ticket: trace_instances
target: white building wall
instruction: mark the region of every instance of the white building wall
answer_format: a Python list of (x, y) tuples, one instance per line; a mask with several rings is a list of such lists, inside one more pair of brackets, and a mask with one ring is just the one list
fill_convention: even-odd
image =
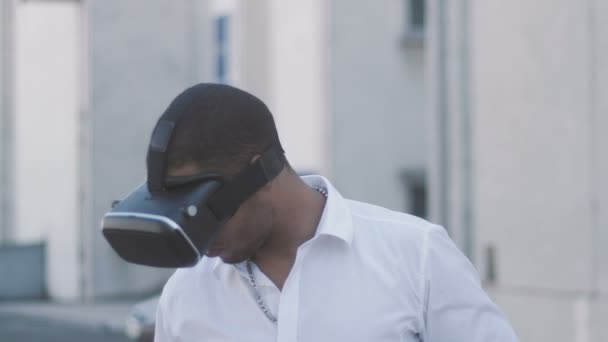
[(594, 28), (594, 33), (591, 38), (593, 46), (593, 56), (590, 62), (594, 67), (591, 76), (591, 83), (593, 88), (592, 99), (593, 112), (591, 118), (591, 129), (593, 133), (591, 142), (592, 146), (592, 176), (596, 182), (593, 188), (595, 221), (594, 219), (595, 231), (599, 236), (598, 240), (594, 240), (597, 251), (595, 265), (599, 270), (598, 284), (600, 292), (608, 297), (608, 249), (604, 247), (608, 246), (608, 211), (608, 180), (606, 176), (608, 172), (608, 155), (606, 151), (608, 147), (608, 97), (604, 94), (608, 94), (608, 23), (604, 19), (608, 14), (608, 2), (597, 0), (593, 2), (593, 12), (592, 24)]
[(13, 69), (12, 65), (13, 61), (13, 44), (14, 40), (13, 29), (13, 25), (14, 9), (12, 0), (0, 0), (0, 243), (9, 241), (11, 237), (12, 216), (12, 182), (11, 178), (12, 134), (12, 111)]
[(269, 5), (270, 23), (269, 62), (272, 68), (269, 74), (270, 78), (269, 107), (275, 113), (277, 126), (288, 158), (296, 170), (318, 172), (325, 174), (329, 171), (327, 161), (327, 140), (326, 73), (326, 4), (324, 0), (300, 1), (272, 0)]
[(444, 225), (456, 243), (471, 260), (476, 260), (473, 246), (474, 236), (474, 223), (472, 213), (473, 191), (474, 187), (473, 180), (471, 155), (473, 151), (471, 137), (472, 126), (471, 100), (470, 51), (466, 49), (470, 42), (469, 33), (471, 29), (467, 19), (466, 1), (452, 1), (446, 2), (435, 0), (427, 1), (428, 15), (426, 61), (426, 91), (430, 94), (426, 97), (428, 133), (428, 146), (429, 220)]
[(145, 159), (151, 132), (155, 123), (174, 97), (186, 88), (203, 80), (204, 8), (204, 2), (191, 0), (170, 1), (154, 0), (122, 1), (118, 0), (90, 1), (88, 11), (90, 95), (90, 182), (88, 193), (92, 194), (89, 221), (91, 254), (88, 269), (92, 270), (88, 278), (86, 293), (90, 297), (107, 297), (129, 294), (153, 293), (160, 290), (171, 271), (128, 264), (117, 256), (99, 231), (99, 222), (110, 207), (111, 201), (121, 198), (145, 179), (146, 171)]
[[(275, 116), (279, 132), (290, 161), (297, 170), (319, 172), (335, 179), (341, 189), (357, 198), (376, 202), (400, 210), (407, 208), (406, 197), (400, 172), (405, 169), (424, 170), (425, 140), (423, 106), (423, 51), (420, 47), (406, 48), (401, 44), (406, 25), (404, 4), (392, 2), (373, 4), (312, 1), (304, 2), (265, 0), (254, 4), (246, 1), (210, 1), (206, 35), (209, 48), (205, 64), (210, 76), (214, 75), (214, 20), (217, 15), (230, 15), (230, 63), (229, 82), (251, 92), (264, 100)], [(374, 24), (365, 27), (360, 25), (361, 20)], [(375, 181), (365, 182), (371, 176)], [(358, 13), (355, 18), (348, 13)], [(367, 159), (361, 159), (364, 153)]]
[[(604, 137), (608, 127), (604, 113), (607, 109), (602, 96), (605, 86), (608, 29), (600, 20), (608, 8), (598, 1), (573, 2), (544, 0), (535, 2), (517, 1), (431, 1), (434, 30), (430, 54), (435, 75), (429, 101), (439, 103), (431, 112), (434, 118), (435, 152), (440, 158), (433, 158), (434, 208), (450, 223), (462, 226), (461, 230), (472, 229), (471, 235), (463, 234), (464, 242), (473, 246), (472, 255), (491, 294), (507, 313), (522, 341), (598, 341), (606, 339), (605, 316), (608, 302), (604, 293), (607, 255), (603, 246), (608, 242), (603, 228), (608, 211), (603, 173), (608, 163), (603, 150), (608, 142)], [(494, 248), (494, 262), (489, 257), (488, 248)], [(496, 279), (490, 279), (490, 269), (494, 270)]]
[[(507, 286), (550, 289), (569, 292), (590, 290), (592, 274), (591, 263), (592, 252), (590, 154), (591, 78), (589, 13), (586, 6), (568, 1), (546, 1), (512, 3), (480, 2), (475, 5), (473, 15), (473, 70), (475, 165), (477, 185), (475, 209), (479, 233), (478, 246), (481, 250), (488, 243), (497, 242), (500, 255), (498, 262), (499, 276)], [(553, 7), (552, 16), (546, 17), (547, 7)]]
[[(218, 15), (229, 15), (231, 22), (230, 42), (231, 54), (228, 59), (231, 67), (229, 83), (246, 90), (259, 97), (266, 103), (273, 114), (286, 155), (292, 165), (298, 172), (319, 172), (326, 175), (329, 171), (328, 154), (328, 116), (326, 98), (327, 71), (326, 6), (324, 1), (318, 0), (304, 2), (279, 0), (263, 0), (256, 2), (240, 0), (227, 2), (217, 0), (210, 1), (211, 13)], [(211, 42), (214, 28), (212, 17), (208, 26), (211, 30)], [(215, 74), (211, 65), (211, 75)], [(211, 52), (215, 48), (210, 44)]]
[[(255, 2), (243, 0), (239, 2), (240, 26), (240, 42), (239, 57), (240, 70), (239, 86), (257, 96), (268, 105), (271, 106), (272, 97), (271, 74), (273, 71), (271, 45), (274, 25), (271, 21), (271, 15), (270, 8), (273, 0), (260, 0)], [(279, 116), (282, 113), (272, 113)]]
[(81, 56), (80, 35), (82, 31), (80, 24), (80, 2), (22, 2), (16, 5), (15, 33), (14, 146), (13, 170), (14, 174), (14, 224), (13, 241), (21, 244), (45, 241), (49, 295), (56, 299), (72, 300), (79, 298), (80, 266), (79, 250), (80, 246), (79, 213), (80, 209), (78, 181), (78, 142), (81, 86), (80, 77)]
[(593, 301), (590, 305), (591, 326), (592, 332), (589, 341), (608, 341), (608, 330), (606, 326), (606, 317), (608, 317), (608, 247), (608, 206), (608, 180), (606, 176), (608, 172), (608, 155), (606, 151), (608, 147), (608, 97), (604, 94), (608, 94), (608, 23), (605, 19), (608, 14), (608, 2), (600, 0), (590, 1), (589, 7), (592, 12), (590, 24), (593, 28), (591, 40), (593, 54), (590, 62), (592, 66), (591, 74), (592, 94), (592, 114), (591, 119), (592, 141), (592, 176), (594, 180), (594, 185), (592, 189), (593, 203), (592, 212), (594, 216), (592, 223), (594, 227), (594, 237), (593, 241), (594, 249), (594, 260), (593, 267), (598, 273), (594, 279), (597, 283), (597, 296), (592, 297)]
[[(591, 156), (592, 74), (590, 37), (593, 33), (587, 4), (559, 1), (522, 2), (515, 3), (479, 2), (473, 8), (473, 70), (475, 164), (476, 186), (475, 198), (476, 244), (479, 255), (489, 246), (496, 247), (497, 297), (509, 312), (523, 340), (558, 341), (576, 341), (589, 335), (589, 299), (595, 289), (594, 248), (593, 185)], [(544, 324), (530, 323), (542, 316)], [(546, 16), (549, 7), (554, 15)]]
[(424, 106), (424, 53), (422, 48), (402, 45), (407, 23), (405, 1), (364, 1), (339, 0), (329, 2), (329, 26), (327, 48), (329, 52), (328, 87), (330, 127), (330, 138), (332, 179), (345, 196), (382, 205), (402, 212), (408, 208), (407, 197), (401, 174), (403, 170), (424, 170), (426, 145)]

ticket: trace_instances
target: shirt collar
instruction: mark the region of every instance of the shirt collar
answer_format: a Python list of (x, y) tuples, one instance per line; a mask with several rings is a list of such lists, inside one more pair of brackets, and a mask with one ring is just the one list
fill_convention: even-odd
[[(310, 175), (300, 177), (308, 186), (315, 188), (322, 188), (327, 190), (327, 199), (315, 234), (314, 239), (320, 236), (327, 236), (336, 238), (341, 240), (350, 246), (353, 239), (353, 231), (351, 214), (345, 199), (340, 194), (325, 177), (317, 175)], [(217, 275), (222, 265), (227, 265), (217, 256), (213, 262), (213, 272)]]
[(323, 188), (327, 190), (328, 197), (319, 223), (317, 229), (315, 236), (326, 235), (338, 238), (350, 245), (353, 238), (353, 232), (352, 221), (349, 209), (344, 199), (341, 195), (331, 184), (325, 177), (315, 175), (302, 177), (302, 180), (311, 187), (316, 188)]

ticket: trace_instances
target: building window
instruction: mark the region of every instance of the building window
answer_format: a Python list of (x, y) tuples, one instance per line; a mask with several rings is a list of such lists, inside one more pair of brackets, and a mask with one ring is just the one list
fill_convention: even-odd
[(215, 43), (216, 47), (215, 70), (215, 75), (217, 83), (227, 83), (228, 79), (228, 73), (229, 41), (228, 37), (229, 33), (228, 31), (229, 27), (229, 16), (224, 15), (216, 18), (215, 21)]
[(410, 169), (402, 171), (401, 175), (401, 179), (403, 183), (406, 197), (405, 199), (406, 205), (405, 211), (410, 214), (423, 218), (427, 218), (428, 213), (427, 208), (427, 190), (425, 172), (419, 169), (409, 170)]
[(405, 0), (405, 21), (404, 44), (411, 46), (419, 46), (423, 43), (424, 39), (426, 19), (426, 0)]
[(411, 32), (416, 32), (423, 33), (425, 26), (425, 0), (408, 0), (409, 4), (409, 24)]

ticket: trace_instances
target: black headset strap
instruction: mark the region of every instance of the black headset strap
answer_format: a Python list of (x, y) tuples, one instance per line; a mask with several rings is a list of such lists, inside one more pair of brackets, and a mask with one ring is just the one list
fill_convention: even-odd
[(236, 176), (231, 180), (223, 185), (212, 197), (209, 201), (208, 206), (218, 219), (222, 220), (233, 215), (241, 204), (280, 173), (283, 168), (285, 159), (283, 150), (279, 144), (275, 143), (269, 148), (254, 162), (246, 167)]
[(175, 128), (177, 123), (192, 101), (190, 96), (180, 96), (173, 101), (165, 111), (155, 126), (149, 146), (147, 158), (147, 171), (148, 175), (147, 180), (149, 190), (151, 193), (164, 191), (164, 181), (167, 173), (168, 155), (168, 148)]

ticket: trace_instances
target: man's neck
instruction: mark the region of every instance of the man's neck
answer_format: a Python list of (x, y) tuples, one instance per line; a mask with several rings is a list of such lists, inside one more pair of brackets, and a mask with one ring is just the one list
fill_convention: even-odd
[(278, 288), (282, 288), (295, 261), (298, 249), (302, 244), (314, 237), (325, 205), (325, 199), (323, 195), (310, 187), (295, 174), (289, 176), (296, 178), (287, 179), (279, 184), (275, 220), (271, 234), (262, 247), (252, 259), (258, 266), (275, 284)]

